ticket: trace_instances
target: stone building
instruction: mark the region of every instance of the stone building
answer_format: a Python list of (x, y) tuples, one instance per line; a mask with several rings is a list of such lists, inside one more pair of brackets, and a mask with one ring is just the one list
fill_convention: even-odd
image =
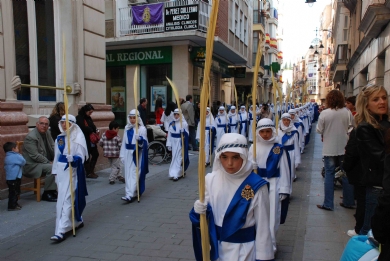
[[(0, 83), (2, 87), (0, 91), (0, 145), (8, 141), (18, 141), (23, 140), (30, 127), (34, 127), (38, 117), (42, 115), (49, 116), (56, 102), (63, 101), (63, 91), (31, 88), (23, 88), (15, 93), (11, 87), (11, 81), (14, 75), (19, 75), (23, 84), (54, 86), (64, 87), (63, 60), (63, 48), (66, 52), (66, 84), (72, 87), (73, 91), (69, 96), (70, 113), (77, 115), (78, 107), (87, 103), (92, 103), (96, 109), (92, 116), (97, 126), (103, 130), (114, 117), (111, 111), (111, 105), (106, 105), (105, 30), (105, 9), (104, 0), (93, 0), (73, 1), (65, 0), (49, 1), (21, 1), (1, 0), (0, 10), (1, 14), (0, 23)], [(3, 165), (4, 151), (0, 149), (0, 191), (6, 187)], [(100, 167), (104, 166), (105, 162), (101, 156)]]

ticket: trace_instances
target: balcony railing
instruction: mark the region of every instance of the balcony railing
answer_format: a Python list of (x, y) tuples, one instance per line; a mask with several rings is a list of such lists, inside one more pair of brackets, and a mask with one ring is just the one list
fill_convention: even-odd
[[(120, 22), (120, 34), (121, 36), (137, 34), (144, 34), (160, 32), (164, 32), (164, 20), (161, 24), (141, 25), (134, 25), (133, 22), (132, 10), (132, 6), (128, 6), (130, 7), (119, 8)], [(163, 4), (162, 15), (164, 18), (165, 8), (171, 7), (193, 5), (198, 4), (199, 8), (198, 26), (198, 30), (206, 32), (207, 30), (207, 22), (209, 18), (211, 7), (208, 3), (202, 1), (194, 0), (180, 0), (182, 1), (164, 2)]]
[(334, 71), (338, 63), (339, 64), (347, 64), (348, 62), (348, 45), (346, 44), (340, 44), (342, 45), (338, 45), (335, 57), (332, 66), (331, 70)]

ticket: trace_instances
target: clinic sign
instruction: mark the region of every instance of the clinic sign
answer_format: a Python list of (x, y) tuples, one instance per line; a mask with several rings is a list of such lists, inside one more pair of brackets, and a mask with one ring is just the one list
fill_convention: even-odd
[(164, 8), (164, 28), (165, 32), (173, 31), (186, 30), (194, 30), (198, 29), (199, 5), (186, 5), (188, 6), (168, 7)]
[(138, 64), (142, 65), (147, 64), (155, 64), (172, 63), (172, 46), (167, 47), (145, 48), (136, 49), (114, 50), (106, 50), (106, 66), (116, 66)]

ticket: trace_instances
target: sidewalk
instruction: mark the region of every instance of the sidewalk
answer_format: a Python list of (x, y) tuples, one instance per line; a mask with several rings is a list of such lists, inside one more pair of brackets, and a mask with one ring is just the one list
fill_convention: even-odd
[(335, 187), (334, 199), (335, 211), (327, 211), (319, 209), (315, 205), (323, 203), (324, 195), (324, 180), (321, 175), (321, 170), (323, 165), (322, 158), (322, 144), (320, 135), (315, 132), (316, 124), (313, 123), (310, 142), (306, 147), (302, 157), (302, 162), (298, 170), (297, 175), (298, 179), (293, 185), (293, 196), (290, 203), (288, 215), (286, 223), (280, 226), (277, 236), (279, 245), (276, 260), (297, 260), (309, 261), (326, 260), (330, 260), (334, 261), (339, 260), (346, 245), (350, 237), (346, 234), (347, 230), (354, 228), (354, 216), (355, 210), (347, 209), (339, 206), (340, 198), (342, 191), (341, 187)]
[[(146, 260), (161, 261), (194, 261), (192, 246), (191, 225), (187, 215), (198, 197), (198, 156), (193, 154), (190, 158), (191, 163), (186, 178), (174, 182), (168, 179), (169, 163), (158, 166), (151, 166), (146, 182), (146, 190), (139, 203), (124, 204), (120, 199), (124, 192), (124, 184), (108, 185), (109, 170), (100, 171), (98, 180), (87, 179), (89, 194), (86, 208), (83, 215), (85, 227), (79, 230), (76, 237), (68, 236), (66, 240), (60, 244), (54, 244), (49, 239), (54, 234), (55, 218), (55, 203), (45, 202), (36, 202), (32, 193), (23, 194), (20, 203), (24, 206), (21, 211), (10, 212), (6, 210), (7, 200), (0, 201), (0, 260), (27, 260), (52, 261), (73, 260), (71, 261), (95, 260), (142, 261)], [(340, 187), (335, 190), (335, 210), (331, 212), (318, 209), (315, 205), (323, 202), (323, 179), (320, 173), (322, 167), (321, 152), (322, 147), (320, 136), (314, 132), (314, 124), (310, 143), (306, 148), (297, 174), (298, 180), (294, 183), (293, 194), (286, 223), (280, 226), (277, 237), (278, 241), (278, 252), (275, 260), (282, 261), (292, 260), (297, 261), (338, 260), (349, 238), (345, 232), (354, 227), (354, 210), (345, 209), (339, 206), (341, 191)]]

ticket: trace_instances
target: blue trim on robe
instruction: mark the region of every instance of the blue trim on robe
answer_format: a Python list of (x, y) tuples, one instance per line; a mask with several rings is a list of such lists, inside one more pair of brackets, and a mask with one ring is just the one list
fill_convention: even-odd
[(237, 124), (232, 124), (232, 117), (236, 116), (235, 114), (234, 116), (230, 116), (229, 119), (228, 129), (228, 133), (231, 133), (231, 127), (233, 126), (237, 128), (238, 124), (238, 122), (235, 123)]
[[(245, 223), (250, 204), (252, 199), (247, 200), (241, 196), (242, 191), (246, 185), (250, 185), (255, 194), (259, 188), (269, 183), (256, 174), (252, 172), (242, 183), (237, 190), (225, 214), (222, 227), (218, 232), (215, 224), (211, 206), (208, 203), (206, 214), (206, 218), (208, 222), (211, 249), (210, 256), (211, 261), (219, 258), (218, 249), (218, 241), (233, 242), (238, 241), (244, 237), (246, 237), (241, 233), (248, 233), (248, 230), (254, 229), (251, 233), (256, 233), (255, 226), (241, 229)], [(193, 246), (195, 255), (197, 261), (202, 261), (202, 252), (200, 228), (200, 215), (196, 213), (192, 207), (192, 209), (189, 216), (192, 223)], [(249, 235), (247, 243), (253, 241)], [(239, 230), (244, 230), (240, 232)]]
[[(184, 164), (184, 168), (185, 172), (187, 170), (190, 163), (189, 158), (188, 150), (189, 144), (189, 136), (187, 132), (185, 130), (184, 132)], [(181, 133), (171, 133), (171, 137), (174, 138), (181, 138)]]
[[(213, 154), (215, 148), (216, 132), (216, 128), (214, 126), (210, 128), (211, 127), (206, 126), (208, 127), (205, 127), (205, 130), (211, 131), (211, 139), (210, 145), (212, 149), (211, 150), (211, 154)], [(210, 133), (207, 138), (209, 139), (210, 138), (210, 136), (209, 138)]]
[(248, 120), (244, 120), (243, 122), (242, 117), (240, 113), (240, 126), (239, 133), (242, 134), (243, 126), (245, 123), (245, 137), (247, 137), (248, 133)]
[[(286, 132), (282, 138), (281, 143), (283, 145), (291, 138), (297, 133), (299, 135), (297, 130), (293, 130), (292, 133), (291, 131), (289, 136)], [(299, 136), (298, 137), (299, 139)]]
[(250, 185), (255, 194), (258, 189), (264, 185), (269, 183), (258, 175), (252, 172), (242, 183), (238, 188), (236, 192), (225, 213), (222, 225), (221, 236), (220, 240), (228, 242), (231, 237), (234, 237), (234, 234), (243, 227), (246, 221), (247, 213), (252, 199), (247, 200), (241, 196), (241, 194), (246, 185)]
[[(138, 140), (138, 145), (139, 155), (141, 158), (141, 162), (140, 169), (141, 169), (139, 177), (139, 194), (142, 195), (142, 194), (145, 190), (145, 181), (146, 175), (149, 171), (148, 166), (148, 152), (147, 148), (148, 146), (148, 142), (141, 136), (140, 135), (141, 140)], [(136, 159), (136, 153), (133, 153), (133, 163), (137, 166), (138, 163)]]
[[(72, 168), (77, 168), (77, 176), (76, 174), (77, 182), (77, 186), (75, 190), (74, 209), (75, 207), (75, 219), (80, 222), (84, 220), (82, 220), (82, 215), (84, 208), (85, 210), (86, 202), (86, 196), (88, 195), (86, 183), (86, 178), (84, 170), (84, 168), (81, 157), (77, 156), (73, 156), (73, 161), (71, 164)], [(65, 166), (64, 170), (68, 169), (69, 165), (69, 164), (65, 155), (61, 154), (59, 157), (58, 161), (63, 163), (67, 163), (67, 165)]]
[(305, 129), (303, 123), (301, 122), (294, 122), (294, 125), (298, 130), (299, 126), (302, 126), (302, 131), (303, 133)]
[(288, 211), (288, 209), (290, 201), (290, 196), (291, 195), (287, 194), (285, 199), (281, 201), (281, 211), (280, 220), (280, 224), (284, 224), (286, 220)]
[[(268, 156), (266, 164), (266, 168), (259, 168), (258, 166), (258, 173), (261, 177), (266, 178), (275, 178), (280, 177), (280, 170), (278, 166), (280, 159), (283, 154), (283, 146), (277, 143), (275, 143), (273, 147), (271, 149)], [(273, 151), (276, 147), (280, 147), (280, 153), (276, 155)]]

